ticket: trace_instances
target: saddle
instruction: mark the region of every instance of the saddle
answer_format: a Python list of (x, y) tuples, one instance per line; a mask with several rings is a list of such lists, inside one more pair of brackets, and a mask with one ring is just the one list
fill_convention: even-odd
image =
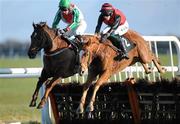
[[(135, 44), (127, 38), (123, 36), (120, 36), (122, 37), (118, 37), (122, 39), (120, 41), (116, 41), (118, 39), (111, 37), (108, 38), (111, 42), (113, 45), (113, 46), (117, 47), (114, 49), (120, 54), (118, 55), (114, 58), (114, 60), (119, 61), (125, 58), (126, 57), (125, 54), (126, 54), (132, 49), (135, 47)], [(126, 52), (125, 52), (120, 49), (125, 49)], [(122, 42), (121, 43), (121, 44), (120, 46), (120, 44), (120, 43), (118, 42)], [(122, 47), (125, 47), (123, 48), (119, 48)], [(121, 45), (124, 45), (122, 46), (121, 46)]]
[(69, 46), (70, 44), (70, 48), (72, 48), (76, 53), (80, 53), (79, 52), (81, 48), (81, 44), (77, 43), (79, 42), (75, 40), (77, 39), (70, 40), (72, 39), (69, 39), (69, 37), (62, 35), (61, 34), (61, 38), (67, 42), (68, 44)]

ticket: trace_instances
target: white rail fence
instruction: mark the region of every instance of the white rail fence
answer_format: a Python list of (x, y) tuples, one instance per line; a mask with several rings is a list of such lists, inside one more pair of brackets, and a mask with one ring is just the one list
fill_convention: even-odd
[[(174, 77), (177, 75), (180, 75), (180, 41), (174, 36), (144, 36), (144, 38), (148, 41), (151, 48), (152, 50), (152, 45), (153, 43), (154, 51), (156, 56), (159, 57), (158, 46), (157, 48), (157, 43), (166, 43), (169, 45), (169, 49), (167, 51), (168, 54), (167, 55), (169, 61), (169, 65), (164, 66), (167, 70), (167, 72), (170, 72), (173, 78)], [(39, 77), (41, 72), (42, 68), (0, 68), (0, 78), (24, 78)], [(141, 77), (143, 78), (147, 76), (147, 75), (144, 74), (144, 70), (141, 65), (140, 65), (136, 63), (134, 66), (128, 67), (121, 72), (118, 73), (113, 76), (114, 81), (117, 81), (119, 78), (119, 81), (121, 81), (126, 78), (130, 76), (134, 76), (138, 78)], [(75, 77), (70, 77), (67, 79), (65, 80), (64, 78), (63, 82), (70, 82), (73, 80), (79, 81), (83, 83), (84, 83), (85, 79), (85, 77), (79, 77), (78, 73), (77, 75), (76, 73)], [(151, 62), (150, 66), (153, 67), (153, 74), (151, 74), (151, 79), (155, 81), (156, 78), (161, 76), (157, 73), (157, 70)], [(174, 42), (176, 51), (177, 51), (176, 56), (177, 61), (175, 65), (174, 62), (172, 49), (174, 49), (172, 46), (172, 42), (173, 44)], [(150, 79), (150, 76), (147, 77)]]
[[(170, 61), (168, 65), (166, 66), (164, 66), (170, 74), (174, 77), (177, 75), (180, 75), (180, 41), (174, 36), (144, 36), (144, 37), (149, 43), (149, 44), (155, 53), (155, 54), (158, 58), (159, 54), (157, 44), (158, 43), (167, 43), (169, 46), (169, 50), (167, 50), (168, 55), (166, 56), (170, 59), (167, 59)], [(42, 68), (0, 68), (0, 78), (26, 78), (39, 77), (41, 72)], [(133, 65), (135, 66), (129, 67), (128, 67), (124, 70), (113, 76), (115, 82), (119, 79), (120, 81), (130, 76), (134, 76), (138, 78), (141, 77), (143, 78), (147, 76), (150, 79), (154, 80), (158, 77), (160, 77), (161, 76), (157, 73), (157, 69), (155, 67), (150, 77), (148, 74), (148, 76), (144, 74), (144, 69), (138, 64)], [(45, 124), (50, 124), (51, 122), (51, 110), (48, 104), (46, 104), (46, 108), (45, 106), (42, 110), (42, 123)], [(63, 82), (65, 82), (68, 80), (68, 82), (70, 82), (74, 80), (83, 82), (85, 81), (85, 77), (83, 77), (79, 78), (78, 74), (76, 74), (75, 77), (70, 77), (67, 79), (64, 79)], [(174, 59), (173, 49), (177, 49), (176, 50), (177, 53), (175, 53), (177, 61), (175, 64)], [(175, 48), (172, 47), (172, 44), (176, 45), (175, 46)], [(43, 89), (41, 89), (41, 94), (43, 94)], [(151, 67), (154, 67), (153, 63), (152, 65), (151, 63)], [(153, 48), (152, 46), (153, 44)]]

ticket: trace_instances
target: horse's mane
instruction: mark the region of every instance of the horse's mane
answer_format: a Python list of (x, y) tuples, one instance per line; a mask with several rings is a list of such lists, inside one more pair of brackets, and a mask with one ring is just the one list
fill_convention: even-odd
[(40, 28), (47, 27), (45, 28), (51, 32), (53, 32), (56, 36), (57, 32), (58, 29), (52, 28), (48, 26), (46, 22), (41, 22), (43, 21), (40, 22), (35, 25), (38, 25), (36, 26)]
[(33, 26), (41, 32), (41, 36), (42, 38), (47, 40), (48, 42), (47, 41), (46, 46), (48, 46), (46, 50), (48, 51), (48, 49), (52, 48), (52, 42), (57, 42), (54, 44), (57, 44), (57, 46), (61, 45), (62, 42), (59, 41), (62, 41), (68, 44), (69, 46), (69, 43), (67, 39), (63, 37), (61, 36), (63, 35), (58, 34), (58, 29), (52, 28), (48, 26), (46, 22), (40, 22), (36, 24), (33, 23)]

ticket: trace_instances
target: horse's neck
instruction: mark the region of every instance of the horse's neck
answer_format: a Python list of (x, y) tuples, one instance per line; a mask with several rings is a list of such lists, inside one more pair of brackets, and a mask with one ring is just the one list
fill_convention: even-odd
[(58, 36), (57, 36), (55, 40), (54, 38), (52, 45), (53, 43), (51, 50), (50, 49), (51, 52), (56, 50), (68, 47), (68, 46), (67, 42), (63, 40)]
[(99, 54), (100, 48), (101, 50), (101, 45), (99, 44), (95, 44), (91, 46), (90, 51), (95, 55)]
[(51, 45), (51, 49), (50, 47), (48, 51), (47, 49), (47, 52), (51, 52), (56, 51), (60, 49), (68, 47), (68, 44), (66, 43), (67, 42), (62, 39), (61, 38), (60, 36), (56, 34), (56, 32), (52, 29), (51, 29), (46, 26), (47, 27), (44, 27), (45, 32), (49, 35), (49, 37), (48, 35), (49, 39), (52, 39), (48, 41), (52, 43), (50, 43)]

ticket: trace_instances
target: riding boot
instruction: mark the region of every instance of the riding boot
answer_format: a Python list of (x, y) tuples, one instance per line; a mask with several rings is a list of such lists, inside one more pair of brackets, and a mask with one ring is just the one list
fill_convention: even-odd
[(79, 52), (82, 48), (83, 42), (82, 36), (80, 35), (76, 35), (75, 38), (74, 43), (75, 43), (77, 47), (76, 48), (76, 52), (77, 52), (75, 64), (74, 70), (75, 74), (77, 71), (78, 73), (80, 69), (80, 65), (79, 60), (80, 62), (79, 57)]
[(121, 58), (129, 59), (127, 50), (125, 44), (124, 39), (123, 41), (122, 37), (119, 38), (120, 47), (121, 49), (123, 54), (122, 54)]
[(75, 38), (75, 43), (76, 43), (78, 47), (78, 51), (80, 51), (82, 49), (83, 43), (83, 39), (81, 35), (76, 35)]

